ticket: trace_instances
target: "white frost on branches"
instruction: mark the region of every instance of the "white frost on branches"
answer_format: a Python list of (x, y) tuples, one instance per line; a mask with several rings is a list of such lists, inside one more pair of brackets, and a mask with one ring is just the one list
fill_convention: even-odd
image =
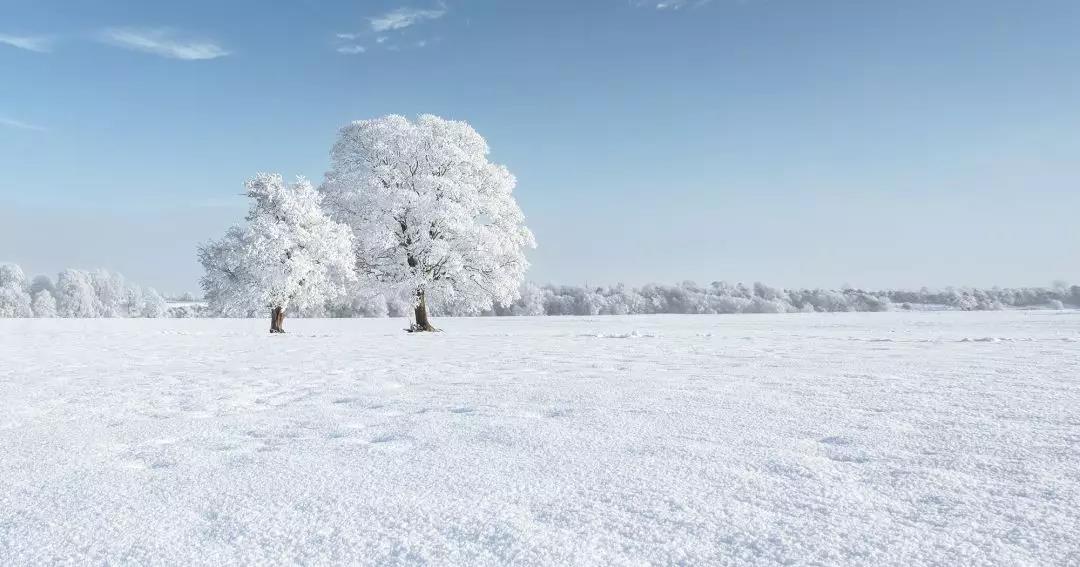
[(424, 114), (414, 121), (395, 115), (354, 122), (342, 128), (331, 153), (332, 164), (321, 190), (331, 215), (351, 227), (355, 235), (358, 272), (370, 286), (389, 297), (404, 293), (425, 297), (437, 311), (451, 308), (458, 313), (476, 313), (515, 301), (528, 264), (523, 251), (536, 245), (533, 235), (524, 224), (524, 215), (511, 194), (517, 180), (506, 168), (488, 161), (489, 148), (485, 140), (467, 123)]
[(202, 283), (211, 311), (228, 316), (247, 316), (276, 307), (302, 309), (320, 306), (345, 292), (345, 285), (354, 278), (353, 240), (349, 228), (332, 220), (320, 208), (321, 197), (308, 181), (301, 179), (288, 186), (278, 174), (261, 173), (246, 183), (247, 194), (252, 200), (246, 227), (232, 227), (222, 239), (200, 247), (199, 258), (206, 271)]

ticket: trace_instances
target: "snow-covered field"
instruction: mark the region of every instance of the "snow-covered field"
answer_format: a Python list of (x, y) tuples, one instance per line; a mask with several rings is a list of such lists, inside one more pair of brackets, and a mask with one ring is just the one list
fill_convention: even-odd
[(0, 565), (89, 564), (559, 564), (1080, 565), (1080, 312), (945, 313), (441, 319), (445, 334), (406, 335), (403, 320), (288, 320), (285, 336), (270, 336), (264, 320), (0, 320)]

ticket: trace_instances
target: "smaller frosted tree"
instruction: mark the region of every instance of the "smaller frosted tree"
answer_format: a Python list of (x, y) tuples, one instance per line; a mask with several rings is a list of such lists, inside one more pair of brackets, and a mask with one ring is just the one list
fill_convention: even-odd
[(321, 197), (306, 179), (288, 186), (279, 174), (260, 174), (246, 183), (247, 195), (252, 199), (246, 227), (232, 227), (222, 239), (200, 247), (199, 258), (206, 272), (201, 282), (211, 309), (225, 315), (248, 315), (260, 309), (269, 309), (271, 313), (271, 333), (284, 333), (284, 314), (289, 308), (305, 309), (320, 305), (343, 294), (347, 283), (353, 280), (355, 259), (350, 228), (329, 219), (321, 209)]
[(53, 318), (57, 317), (57, 304), (55, 299), (52, 294), (48, 289), (42, 288), (33, 295), (32, 304), (33, 316), (40, 318)]

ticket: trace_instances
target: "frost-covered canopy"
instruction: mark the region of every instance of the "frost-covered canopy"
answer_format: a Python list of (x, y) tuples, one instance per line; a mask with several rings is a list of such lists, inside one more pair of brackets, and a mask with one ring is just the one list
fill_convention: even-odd
[(200, 247), (199, 258), (206, 271), (202, 284), (212, 311), (226, 315), (245, 316), (264, 309), (296, 307), (302, 309), (319, 305), (344, 292), (344, 284), (353, 278), (353, 240), (349, 228), (328, 218), (320, 207), (320, 196), (306, 179), (287, 186), (279, 174), (260, 174), (246, 183), (247, 193), (252, 200), (246, 227), (232, 227), (221, 240)]
[(331, 215), (352, 227), (356, 238), (359, 273), (387, 293), (421, 292), (436, 306), (453, 306), (460, 311), (475, 312), (514, 301), (528, 264), (523, 251), (536, 243), (512, 194), (516, 179), (505, 167), (489, 162), (487, 142), (467, 123), (424, 114), (415, 121), (394, 115), (372, 120), (357, 121), (342, 128), (331, 153), (332, 167), (321, 190)]

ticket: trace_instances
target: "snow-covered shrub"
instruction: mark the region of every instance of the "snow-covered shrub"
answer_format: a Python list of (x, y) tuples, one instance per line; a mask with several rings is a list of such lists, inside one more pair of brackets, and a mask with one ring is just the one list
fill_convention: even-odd
[(165, 316), (169, 318), (191, 318), (210, 317), (214, 315), (206, 312), (206, 309), (203, 305), (191, 303), (193, 304), (184, 304), (168, 306)]

